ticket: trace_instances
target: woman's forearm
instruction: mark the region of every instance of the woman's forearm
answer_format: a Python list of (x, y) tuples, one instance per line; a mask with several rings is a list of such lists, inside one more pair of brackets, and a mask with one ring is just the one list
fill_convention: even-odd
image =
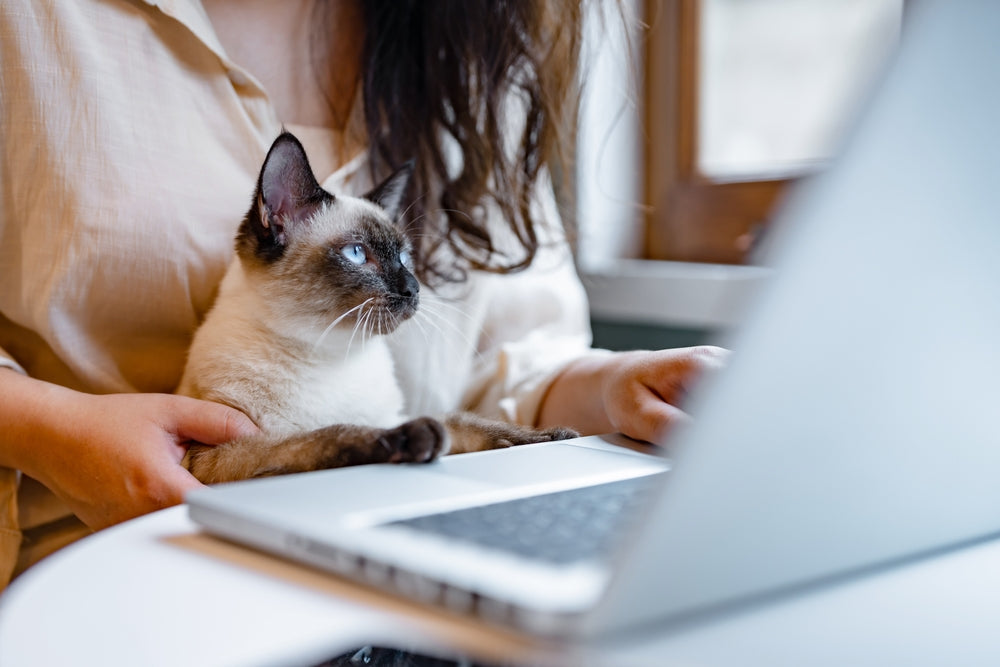
[(615, 430), (607, 416), (602, 397), (602, 382), (605, 375), (608, 357), (603, 356), (583, 357), (570, 363), (554, 380), (546, 393), (539, 411), (538, 426), (544, 428), (559, 426), (569, 427), (583, 434), (607, 433)]
[(26, 377), (12, 370), (0, 369), (0, 465), (21, 470), (45, 485), (68, 504), (77, 516), (93, 528), (100, 528), (140, 514), (181, 502), (186, 491), (200, 484), (180, 465), (188, 442), (216, 444), (257, 432), (256, 426), (243, 414), (227, 406), (171, 394), (86, 394)]
[(0, 466), (21, 470), (34, 477), (38, 474), (38, 459), (44, 444), (59, 439), (68, 429), (72, 429), (71, 416), (74, 411), (71, 404), (85, 395), (63, 387), (31, 378), (9, 368), (0, 368)]
[(571, 427), (585, 434), (620, 432), (637, 439), (655, 443), (661, 443), (673, 427), (689, 418), (678, 406), (685, 396), (692, 382), (704, 373), (722, 367), (728, 351), (710, 345), (657, 351), (636, 351), (585, 357), (572, 363), (554, 380), (545, 397), (539, 412), (539, 425), (547, 427), (558, 425)]

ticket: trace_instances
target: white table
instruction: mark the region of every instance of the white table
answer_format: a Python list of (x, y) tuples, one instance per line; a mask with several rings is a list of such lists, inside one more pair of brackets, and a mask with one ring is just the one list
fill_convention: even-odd
[(197, 531), (181, 506), (140, 518), (83, 540), (34, 567), (0, 597), (0, 665), (11, 667), (46, 665), (205, 665), (312, 664), (364, 644), (399, 645), (412, 649), (461, 652), (484, 660), (500, 658), (569, 665), (918, 665), (1000, 665), (1000, 541), (990, 541), (869, 576), (854, 579), (666, 633), (656, 638), (634, 639), (583, 650), (579, 647), (547, 647), (471, 622), (421, 608), (297, 565), (219, 541)]

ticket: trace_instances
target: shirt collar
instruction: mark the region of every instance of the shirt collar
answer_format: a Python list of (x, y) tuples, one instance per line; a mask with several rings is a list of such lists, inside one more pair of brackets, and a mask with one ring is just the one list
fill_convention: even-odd
[(200, 0), (139, 0), (143, 3), (160, 11), (183, 25), (204, 44), (217, 55), (227, 68), (235, 67), (225, 52), (206, 13)]

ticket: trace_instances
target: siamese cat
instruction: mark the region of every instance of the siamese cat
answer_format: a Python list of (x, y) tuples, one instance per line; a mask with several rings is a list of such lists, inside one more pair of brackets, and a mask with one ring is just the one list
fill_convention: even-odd
[(212, 483), (376, 462), (425, 462), (448, 453), (469, 452), (576, 436), (568, 429), (539, 430), (481, 418), (467, 413), (457, 413), (440, 420), (428, 417), (405, 420), (403, 395), (397, 382), (386, 337), (418, 310), (420, 285), (414, 275), (410, 242), (396, 222), (413, 167), (407, 164), (363, 197), (335, 196), (319, 187), (300, 142), (288, 132), (277, 137), (262, 166), (252, 204), (238, 231), (235, 256), (221, 284), (217, 300), (195, 335), (177, 393), (227, 404), (244, 412), (261, 428), (260, 434), (215, 446), (191, 445), (183, 463), (200, 481)]

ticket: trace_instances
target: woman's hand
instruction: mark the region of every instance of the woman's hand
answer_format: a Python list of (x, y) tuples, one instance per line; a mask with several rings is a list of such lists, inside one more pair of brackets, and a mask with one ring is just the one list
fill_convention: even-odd
[(690, 418), (678, 407), (695, 379), (709, 371), (721, 368), (729, 351), (717, 347), (702, 346), (650, 352), (631, 352), (618, 354), (608, 365), (602, 385), (603, 404), (611, 429), (637, 439), (655, 443), (662, 441), (671, 428)]
[(0, 411), (0, 463), (19, 469), (44, 484), (69, 505), (72, 511), (91, 528), (102, 528), (133, 517), (182, 502), (185, 492), (201, 484), (180, 465), (188, 442), (216, 444), (256, 432), (256, 426), (241, 412), (220, 404), (167, 394), (123, 394), (98, 396), (80, 393), (0, 370), (0, 404), (7, 403)]
[(540, 412), (539, 426), (565, 425), (584, 433), (620, 432), (637, 439), (655, 443), (662, 442), (671, 428), (689, 418), (678, 406), (694, 380), (705, 373), (722, 367), (729, 352), (719, 347), (699, 346), (658, 351), (636, 351), (586, 358), (572, 364), (559, 375), (550, 388)]

